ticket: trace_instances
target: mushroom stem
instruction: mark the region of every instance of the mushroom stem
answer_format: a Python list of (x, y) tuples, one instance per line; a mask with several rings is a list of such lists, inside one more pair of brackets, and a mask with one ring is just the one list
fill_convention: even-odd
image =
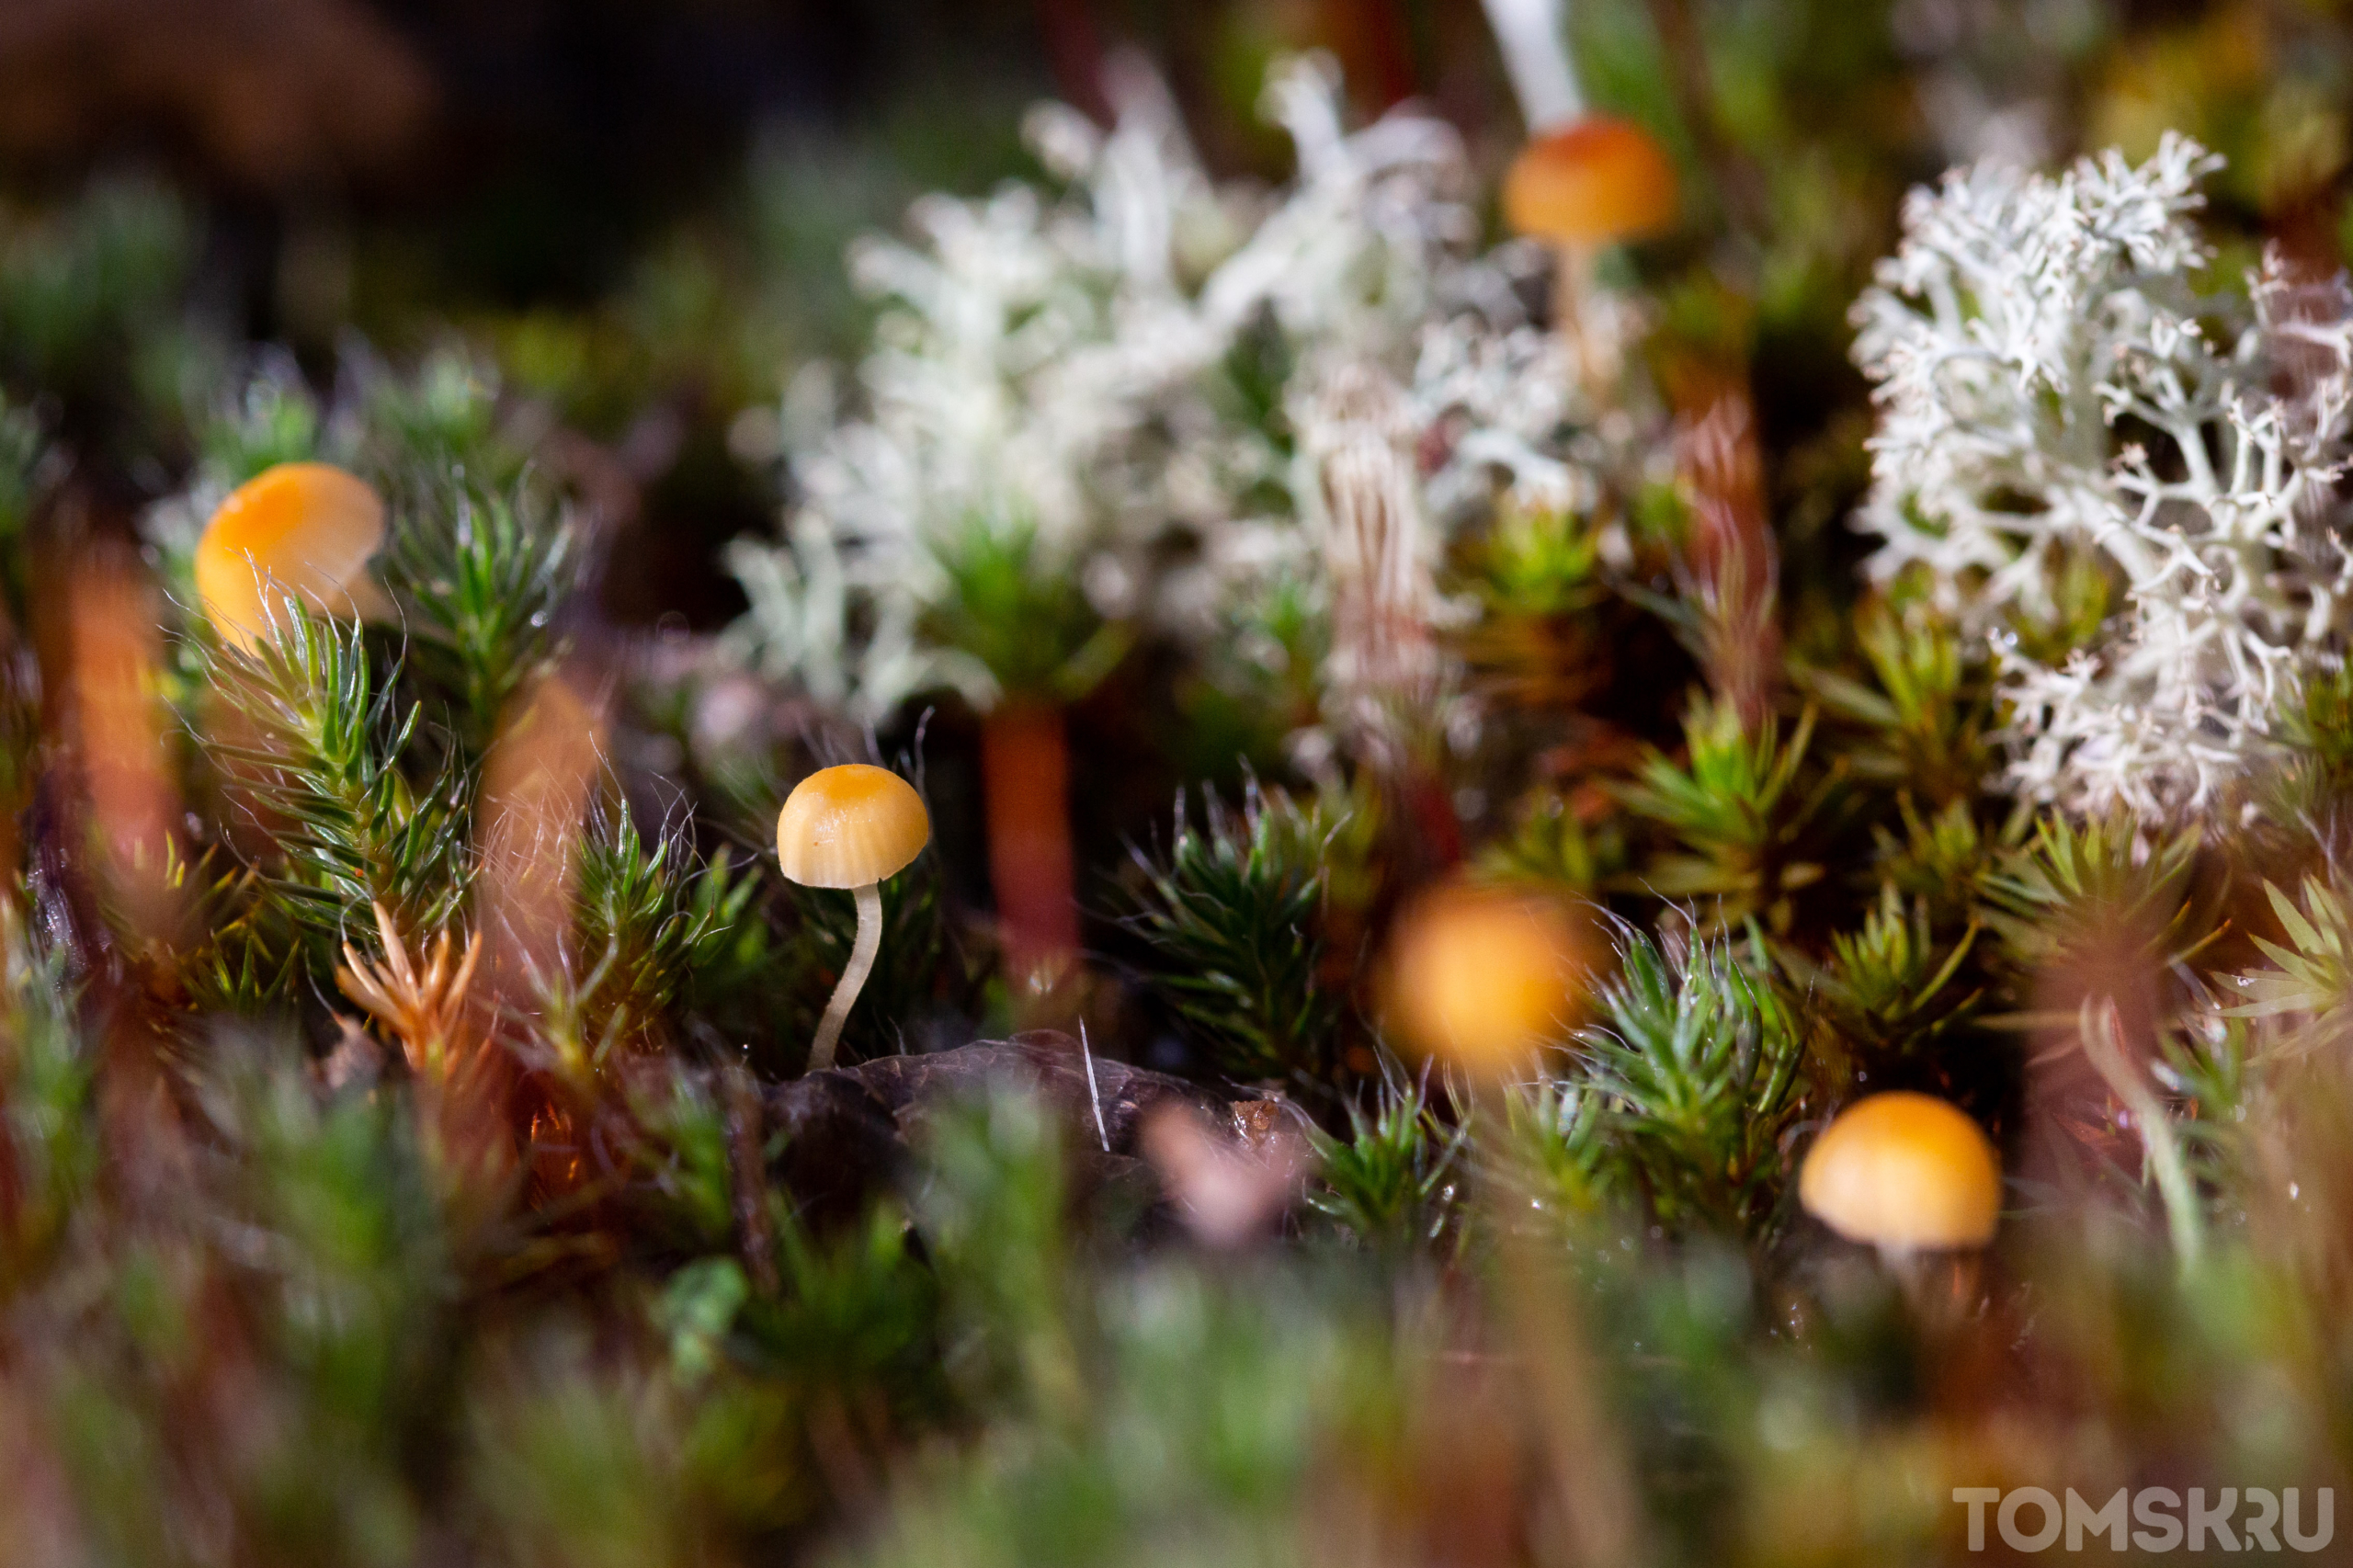
[(1596, 401), (1606, 397), (1609, 377), (1586, 324), (1586, 300), (1593, 294), (1593, 274), (1601, 254), (1594, 246), (1566, 240), (1553, 247), (1553, 329), (1570, 350), (1570, 367), (1578, 385)]
[(1982, 1257), (1976, 1251), (1883, 1246), (1878, 1248), (1882, 1264), (1895, 1281), (1915, 1323), (1929, 1335), (1940, 1337), (1950, 1334), (1973, 1313), (1982, 1292)]
[(878, 953), (882, 928), (882, 910), (878, 883), (869, 883), (854, 890), (858, 916), (858, 926), (850, 958), (833, 994), (813, 1040), (808, 1063), (808, 1071), (822, 1070), (832, 1066), (837, 1043), (847, 1016), (870, 972)]

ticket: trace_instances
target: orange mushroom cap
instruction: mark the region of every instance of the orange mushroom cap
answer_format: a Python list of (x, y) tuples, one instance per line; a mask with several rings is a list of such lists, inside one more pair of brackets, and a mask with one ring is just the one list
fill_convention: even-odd
[(1516, 158), (1504, 185), (1503, 202), (1506, 221), (1515, 232), (1570, 244), (1598, 245), (1654, 233), (1672, 225), (1678, 209), (1675, 169), (1657, 142), (1638, 127), (1623, 120), (1596, 115), (1532, 140)]
[(1565, 910), (1552, 901), (1453, 884), (1424, 894), (1400, 915), (1392, 943), (1385, 983), (1386, 1016), (1408, 1043), (1482, 1073), (1507, 1066), (1543, 1041), (1560, 1037), (1571, 1023), (1587, 965), (1586, 943)]
[(779, 813), (778, 835), (781, 869), (790, 880), (813, 888), (856, 889), (881, 881), (910, 864), (930, 840), (930, 825), (926, 807), (915, 789), (892, 770), (868, 765), (851, 764), (824, 768), (804, 778), (791, 792)]
[(273, 602), (290, 595), (324, 614), (354, 615), (358, 600), (375, 597), (366, 579), (366, 564), (383, 546), (386, 511), (379, 495), (362, 478), (327, 463), (303, 461), (275, 465), (233, 492), (213, 513), (196, 546), (194, 582), (207, 617), (231, 642), (248, 650), (271, 624)]
[(1998, 1157), (1988, 1137), (1974, 1120), (1946, 1100), (1906, 1090), (1872, 1095), (1848, 1107), (1816, 1138), (1801, 1171), (1799, 1191), (1803, 1207), (1842, 1236), (1893, 1251), (1976, 1247), (1992, 1240), (1998, 1224), (2002, 1191)]

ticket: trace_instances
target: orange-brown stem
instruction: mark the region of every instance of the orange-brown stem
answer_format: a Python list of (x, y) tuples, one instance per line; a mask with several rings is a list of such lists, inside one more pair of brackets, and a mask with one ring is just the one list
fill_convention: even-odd
[(1064, 713), (1058, 706), (1009, 700), (992, 710), (982, 724), (982, 756), (990, 869), (1009, 968), (1018, 974), (1075, 952), (1079, 938), (1068, 801), (1068, 757)]
[(1604, 379), (1587, 328), (1586, 303), (1592, 291), (1597, 257), (1594, 247), (1586, 244), (1563, 242), (1556, 244), (1552, 287), (1553, 328), (1570, 351), (1572, 371), (1577, 386), (1600, 403), (1611, 389), (1600, 384)]

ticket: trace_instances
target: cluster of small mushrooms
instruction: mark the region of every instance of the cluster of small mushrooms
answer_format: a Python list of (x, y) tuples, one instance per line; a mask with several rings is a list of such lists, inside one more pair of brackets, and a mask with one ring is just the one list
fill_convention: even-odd
[[(1564, 1037), (1587, 983), (1591, 938), (1558, 904), (1451, 882), (1422, 896), (1400, 915), (1381, 986), (1385, 1017), (1400, 1040), (1461, 1068), (1476, 1083), (1497, 1084), (1546, 1042)], [(365, 480), (327, 463), (292, 462), (273, 467), (230, 494), (210, 519), (196, 551), (195, 577), (205, 617), (222, 640), (248, 652), (283, 628), (279, 608), (292, 599), (330, 617), (369, 616), (386, 602), (368, 566), (385, 540), (385, 506)], [(1977, 1124), (1951, 1104), (1923, 1094), (1889, 1091), (1852, 1104), (1818, 1135), (1802, 1168), (1799, 1193), (1803, 1207), (1838, 1234), (1901, 1258), (1919, 1252), (1981, 1247), (1992, 1239), (1999, 1219), (2001, 1181), (1996, 1152)], [(873, 967), (883, 930), (881, 883), (906, 868), (928, 844), (931, 825), (921, 796), (904, 778), (884, 767), (852, 763), (814, 771), (791, 791), (778, 818), (778, 848), (783, 874), (804, 886), (852, 891), (858, 918), (853, 948), (812, 1043), (809, 1069), (831, 1067), (844, 1024)], [(1631, 184), (1643, 159), (1607, 123), (1574, 127), (1563, 137), (1616, 150), (1615, 174), (1580, 174), (1631, 209), (1646, 186)], [(1553, 194), (1574, 186), (1565, 163), (1545, 174)], [(1521, 194), (1522, 211), (1541, 207), (1538, 196)]]
[[(1452, 882), (1425, 894), (1401, 913), (1389, 949), (1383, 990), (1385, 1021), (1400, 1040), (1463, 1071), (1477, 1090), (1502, 1083), (1574, 1029), (1588, 978), (1590, 937), (1553, 902)], [(1988, 1136), (1970, 1116), (1946, 1100), (1908, 1090), (1872, 1094), (1847, 1106), (1817, 1135), (1800, 1170), (1799, 1199), (1805, 1210), (1847, 1240), (1875, 1247), (1893, 1265), (1919, 1255), (1975, 1249), (1991, 1243), (1999, 1222), (2002, 1187), (1998, 1156)]]
[[(276, 464), (233, 492), (211, 514), (194, 553), (194, 580), (206, 619), (222, 641), (248, 653), (284, 631), (283, 608), (292, 601), (330, 618), (376, 619), (389, 612), (389, 601), (368, 570), (387, 538), (384, 502), (365, 480), (331, 463), (301, 461)], [(778, 822), (779, 852), (784, 875), (803, 885), (854, 892), (858, 920), (852, 952), (814, 1037), (809, 1064), (813, 1070), (831, 1066), (845, 1021), (877, 958), (883, 923), (879, 884), (909, 865), (929, 842), (929, 820), (920, 796), (904, 778), (886, 769), (863, 764), (825, 767), (801, 781), (786, 801)]]

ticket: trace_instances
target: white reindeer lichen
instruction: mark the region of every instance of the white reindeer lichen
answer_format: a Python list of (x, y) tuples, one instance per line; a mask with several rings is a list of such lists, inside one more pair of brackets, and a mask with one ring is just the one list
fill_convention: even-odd
[(1266, 103), (1298, 151), (1298, 179), (1280, 194), (1212, 184), (1193, 155), (1165, 90), (1145, 67), (1128, 66), (1113, 84), (1120, 115), (1108, 132), (1060, 106), (1033, 112), (1029, 138), (1061, 191), (1016, 185), (982, 202), (929, 196), (910, 214), (916, 243), (870, 238), (852, 254), (854, 276), (884, 307), (850, 399), (813, 371), (787, 399), (781, 434), (796, 499), (781, 545), (739, 540), (728, 557), (753, 601), (733, 645), (763, 670), (861, 720), (878, 721), (915, 691), (952, 686), (981, 705), (997, 696), (995, 674), (932, 629), (957, 592), (949, 558), (973, 529), (1020, 530), (1038, 575), (1083, 584), (1096, 610), (1224, 655), (1257, 648), (1249, 607), (1293, 590), (1324, 618), (1346, 613), (1328, 533), (1327, 458), (1339, 434), (1324, 426), (1334, 377), (1370, 376), (1396, 393), (1381, 445), (1411, 498), (1396, 515), (1414, 570), (1426, 574), (1444, 537), (1494, 507), (1588, 505), (1592, 487), (1564, 434), (1577, 424), (1558, 340), (1528, 320), (1541, 257), (1517, 244), (1480, 257), (1460, 137), (1441, 120), (1404, 108), (1349, 131), (1330, 62), (1311, 56), (1277, 70)]
[[(2336, 492), (2353, 383), (2353, 300), (2342, 283), (2294, 282), (2275, 256), (2243, 292), (2197, 290), (2211, 253), (2194, 225), (2199, 180), (2220, 162), (2188, 139), (2172, 135), (2139, 167), (2112, 152), (2052, 176), (1982, 163), (1906, 199), (1902, 245), (1856, 306), (1858, 361), (1879, 385), (1872, 489), (1859, 523), (1882, 540), (1870, 569), (1882, 581), (1916, 572), (1938, 604), (1991, 642), (2003, 675), (2010, 783), (2028, 796), (2086, 812), (2120, 804), (2153, 821), (2208, 806), (2277, 736), (2279, 709), (2306, 673), (2341, 655), (2352, 569)], [(2087, 562), (2121, 589), (2121, 605), (2087, 644), (2040, 659)]]
[(1082, 582), (1105, 613), (1123, 615), (1152, 538), (1171, 525), (1216, 526), (1229, 517), (1233, 495), (1284, 481), (1282, 458), (1204, 398), (1202, 381), (1243, 335), (1267, 322), (1288, 344), (1403, 342), (1435, 306), (1438, 280), (1475, 226), (1451, 194), (1464, 179), (1459, 138), (1439, 120), (1404, 113), (1346, 134), (1328, 63), (1302, 60), (1274, 78), (1267, 104), (1299, 147), (1301, 177), (1285, 200), (1267, 210), (1253, 192), (1214, 188), (1189, 151), (1165, 88), (1140, 68), (1120, 78), (1120, 119), (1108, 135), (1064, 108), (1040, 108), (1028, 128), (1041, 162), (1071, 184), (1060, 198), (1017, 184), (983, 201), (928, 196), (909, 215), (920, 244), (870, 237), (852, 253), (853, 278), (885, 306), (847, 417), (826, 394), (799, 400), (816, 416), (785, 420), (798, 500), (783, 550), (741, 541), (729, 558), (754, 601), (744, 636), (769, 674), (796, 677), (817, 698), (873, 720), (916, 689), (950, 685), (983, 704), (995, 696), (994, 672), (921, 634), (926, 613), (955, 592), (948, 560), (977, 529), (1020, 536), (1038, 576)]

